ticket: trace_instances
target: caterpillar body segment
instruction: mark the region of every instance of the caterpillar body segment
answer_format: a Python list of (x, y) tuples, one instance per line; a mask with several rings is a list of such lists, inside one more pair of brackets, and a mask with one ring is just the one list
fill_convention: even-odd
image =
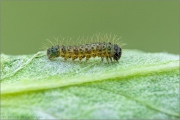
[(82, 59), (86, 59), (87, 62), (91, 57), (95, 58), (96, 57), (101, 57), (102, 63), (105, 57), (107, 61), (109, 64), (109, 58), (112, 63), (112, 59), (113, 60), (118, 62), (122, 54), (122, 50), (121, 47), (116, 44), (112, 44), (111, 42), (95, 42), (97, 43), (85, 44), (84, 44), (76, 46), (77, 45), (71, 46), (66, 46), (62, 45), (62, 46), (59, 45), (53, 46), (47, 49), (47, 55), (49, 59), (52, 59), (56, 57), (61, 57), (65, 59), (63, 60), (72, 59), (74, 61), (75, 59), (79, 59), (81, 61)]

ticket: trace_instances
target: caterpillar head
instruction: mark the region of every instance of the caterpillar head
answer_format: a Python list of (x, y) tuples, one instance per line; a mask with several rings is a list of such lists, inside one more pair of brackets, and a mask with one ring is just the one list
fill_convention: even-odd
[(114, 47), (115, 53), (113, 57), (114, 60), (118, 61), (120, 58), (122, 53), (122, 49), (116, 44), (114, 44)]
[(47, 55), (49, 59), (53, 58), (58, 57), (60, 53), (60, 49), (59, 45), (55, 46), (51, 46), (53, 47), (47, 49)]

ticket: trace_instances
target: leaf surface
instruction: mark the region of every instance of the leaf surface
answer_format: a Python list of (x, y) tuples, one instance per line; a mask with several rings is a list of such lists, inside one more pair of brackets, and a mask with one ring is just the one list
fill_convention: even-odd
[(166, 53), (148, 53), (136, 50), (123, 50), (123, 54), (119, 63), (115, 63), (107, 64), (105, 61), (103, 64), (99, 58), (91, 58), (88, 62), (70, 61), (72, 60), (65, 61), (61, 58), (58, 58), (51, 61), (47, 59), (45, 52), (39, 52), (33, 55), (27, 55), (13, 56), (2, 54), (1, 55), (1, 119), (29, 119), (59, 119), (57, 118), (66, 119), (145, 119), (158, 119), (162, 118), (167, 119), (180, 119), (179, 100), (179, 56)]

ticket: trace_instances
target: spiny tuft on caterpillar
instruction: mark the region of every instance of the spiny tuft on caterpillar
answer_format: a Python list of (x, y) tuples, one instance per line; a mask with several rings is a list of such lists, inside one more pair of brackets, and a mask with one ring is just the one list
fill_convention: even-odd
[[(113, 60), (119, 62), (117, 61), (121, 58), (122, 52), (122, 51), (121, 47), (117, 44), (115, 44), (111, 42), (100, 42), (99, 38), (96, 42), (94, 42), (87, 44), (74, 45), (70, 46), (60, 45), (55, 45), (47, 49), (47, 55), (49, 59), (54, 59), (52, 58), (61, 57), (65, 59), (63, 60), (72, 59), (74, 61), (75, 59), (79, 59), (80, 61), (84, 58), (85, 58), (87, 62), (91, 57), (95, 58), (96, 57), (101, 57), (102, 63), (104, 58), (106, 58), (107, 62), (109, 63), (109, 58), (112, 63)], [(115, 37), (113, 37), (113, 42), (115, 41)], [(102, 36), (101, 35), (101, 39), (104, 40)], [(105, 35), (106, 39), (107, 39), (107, 34), (106, 37)], [(111, 38), (110, 36), (109, 38)], [(109, 39), (108, 41), (110, 41)], [(116, 40), (117, 42), (117, 39)]]

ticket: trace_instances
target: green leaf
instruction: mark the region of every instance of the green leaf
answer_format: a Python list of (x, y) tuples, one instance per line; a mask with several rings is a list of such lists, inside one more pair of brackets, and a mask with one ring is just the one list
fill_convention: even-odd
[(122, 59), (117, 63), (113, 63), (107, 64), (105, 61), (103, 64), (99, 58), (91, 58), (88, 62), (70, 61), (72, 60), (64, 61), (61, 57), (50, 61), (46, 56), (44, 51), (33, 55), (26, 55), (14, 56), (1, 54), (1, 119), (59, 119), (57, 118), (66, 119), (143, 119), (180, 119), (179, 100), (179, 56), (166, 53), (148, 53), (136, 50), (123, 50)]

